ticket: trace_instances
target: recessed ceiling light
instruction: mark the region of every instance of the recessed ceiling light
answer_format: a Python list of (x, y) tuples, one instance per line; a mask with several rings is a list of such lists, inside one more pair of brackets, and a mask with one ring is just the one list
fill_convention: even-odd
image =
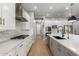
[(70, 8), (68, 7), (64, 8), (67, 10)]
[(49, 6), (50, 11), (52, 9), (54, 8), (51, 6)]
[(37, 8), (37, 6), (34, 6), (34, 10), (38, 9)]

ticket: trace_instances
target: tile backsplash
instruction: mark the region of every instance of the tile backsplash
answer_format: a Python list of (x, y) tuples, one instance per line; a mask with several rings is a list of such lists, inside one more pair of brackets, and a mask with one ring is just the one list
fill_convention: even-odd
[(4, 31), (0, 31), (0, 42), (2, 42), (6, 40), (8, 40), (12, 37), (19, 35), (25, 34), (29, 34), (29, 31), (26, 31), (22, 30), (24, 31), (12, 30), (6, 30)]

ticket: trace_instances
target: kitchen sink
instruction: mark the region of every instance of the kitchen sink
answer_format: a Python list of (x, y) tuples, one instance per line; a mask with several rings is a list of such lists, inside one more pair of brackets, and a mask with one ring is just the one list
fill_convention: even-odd
[(59, 40), (62, 39), (64, 40), (65, 38), (58, 36), (52, 36)]
[(30, 35), (20, 35), (18, 36), (13, 37), (10, 39), (24, 39)]

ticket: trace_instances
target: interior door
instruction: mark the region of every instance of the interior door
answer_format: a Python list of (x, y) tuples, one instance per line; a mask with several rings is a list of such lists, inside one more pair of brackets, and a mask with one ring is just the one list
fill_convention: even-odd
[(44, 29), (42, 20), (36, 20), (36, 39), (44, 37), (43, 36), (43, 32), (42, 34), (43, 31), (43, 27)]
[(40, 33), (41, 27), (40, 29), (41, 25), (42, 24), (37, 23), (36, 26), (37, 24), (37, 35), (41, 35)]

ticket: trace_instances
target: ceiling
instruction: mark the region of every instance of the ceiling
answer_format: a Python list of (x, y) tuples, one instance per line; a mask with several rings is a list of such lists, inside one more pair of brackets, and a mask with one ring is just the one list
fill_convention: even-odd
[[(25, 10), (29, 11), (33, 11), (36, 18), (39, 17), (43, 17), (43, 16), (47, 17), (60, 18), (64, 18), (68, 17), (70, 12), (71, 12), (71, 10), (72, 8), (72, 14), (76, 16), (77, 17), (79, 17), (79, 4), (77, 3), (73, 3), (75, 4), (71, 7), (70, 4), (71, 3), (23, 3), (22, 5), (25, 9)], [(69, 9), (67, 10), (64, 8), (69, 7)], [(35, 5), (37, 7), (38, 8), (34, 9)], [(49, 9), (50, 6), (52, 6), (52, 9)]]

